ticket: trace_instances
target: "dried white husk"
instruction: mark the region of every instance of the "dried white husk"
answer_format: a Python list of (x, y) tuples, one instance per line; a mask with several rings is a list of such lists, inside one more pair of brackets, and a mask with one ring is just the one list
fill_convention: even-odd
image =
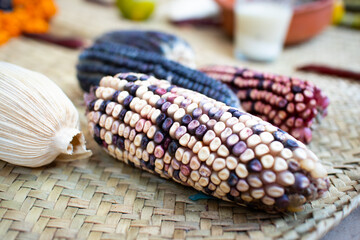
[(55, 160), (64, 161), (68, 161), (90, 157), (92, 153), (86, 149), (85, 143), (85, 139), (79, 127), (79, 115), (74, 105), (58, 86), (48, 78), (43, 75), (6, 62), (0, 62), (0, 159), (13, 164), (31, 167), (39, 167), (50, 163)]

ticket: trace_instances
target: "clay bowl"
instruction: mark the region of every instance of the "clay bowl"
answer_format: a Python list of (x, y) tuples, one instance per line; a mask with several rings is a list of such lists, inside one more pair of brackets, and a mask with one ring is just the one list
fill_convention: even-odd
[[(293, 17), (291, 21), (285, 43), (286, 45), (290, 45), (300, 43), (310, 39), (320, 33), (324, 28), (330, 24), (332, 15), (333, 4), (333, 0), (317, 0), (315, 1), (296, 6), (294, 10)], [(234, 16), (233, 11), (235, 0), (215, 0), (222, 9), (222, 19), (223, 17), (222, 25), (223, 29), (227, 35), (233, 37), (234, 20)]]

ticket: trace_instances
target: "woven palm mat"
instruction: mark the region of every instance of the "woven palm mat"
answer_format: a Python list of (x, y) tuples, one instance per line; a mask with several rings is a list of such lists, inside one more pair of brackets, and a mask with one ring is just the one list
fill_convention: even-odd
[[(77, 35), (89, 40), (108, 30), (129, 28), (158, 29), (178, 34), (189, 41), (196, 52), (199, 65), (213, 63), (240, 65), (283, 74), (292, 75), (312, 81), (322, 88), (331, 100), (328, 115), (314, 131), (313, 141), (309, 147), (322, 159), (329, 172), (332, 186), (323, 199), (306, 204), (304, 211), (294, 214), (272, 215), (218, 200), (206, 200), (190, 201), (189, 196), (196, 194), (195, 190), (160, 178), (124, 164), (106, 155), (85, 132), (89, 147), (95, 153), (91, 159), (64, 164), (58, 163), (35, 169), (19, 167), (0, 161), (0, 239), (48, 239), (52, 238), (89, 239), (116, 239), (120, 238), (137, 239), (183, 238), (194, 239), (202, 238), (213, 239), (260, 239), (273, 238), (296, 239), (318, 239), (356, 208), (360, 202), (360, 168), (359, 164), (360, 148), (360, 84), (354, 81), (295, 72), (295, 68), (303, 63), (318, 62), (358, 70), (360, 69), (360, 34), (352, 30), (329, 28), (321, 35), (308, 43), (287, 49), (276, 62), (268, 65), (254, 64), (236, 61), (232, 55), (232, 43), (215, 29), (176, 28), (163, 21), (163, 13), (166, 8), (161, 1), (155, 17), (146, 23), (133, 23), (120, 19), (115, 8), (107, 8), (81, 1), (58, 0), (60, 11), (52, 23), (52, 32), (64, 35)], [(86, 126), (81, 93), (75, 77), (75, 66), (79, 52), (21, 37), (13, 40), (0, 48), (0, 59), (8, 61), (43, 73), (55, 81), (75, 103), (81, 115), (83, 130)]]

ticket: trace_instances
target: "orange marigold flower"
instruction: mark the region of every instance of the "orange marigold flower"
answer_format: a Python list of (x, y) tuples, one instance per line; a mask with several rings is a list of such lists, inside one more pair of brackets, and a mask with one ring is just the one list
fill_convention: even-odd
[(10, 38), (10, 36), (8, 32), (3, 30), (0, 30), (0, 45), (6, 43)]
[(45, 17), (48, 19), (55, 15), (57, 11), (57, 9), (54, 3), (54, 2), (46, 0), (43, 0), (41, 4), (42, 5), (42, 9)]
[(32, 19), (31, 22), (28, 22), (24, 23), (23, 28), (23, 32), (28, 33), (44, 33), (48, 31), (49, 26), (48, 22), (43, 19), (39, 18), (35, 18), (37, 19)]
[(55, 4), (53, 0), (12, 0), (12, 11), (4, 11), (0, 9), (0, 45), (8, 41), (10, 37), (16, 36), (22, 33), (43, 33), (47, 31), (49, 27), (49, 19), (56, 13), (57, 9)]
[(1, 29), (4, 31), (8, 32), (8, 35), (12, 37), (17, 36), (21, 33), (21, 23), (18, 18), (14, 17), (11, 13), (6, 13), (2, 15), (2, 24)]

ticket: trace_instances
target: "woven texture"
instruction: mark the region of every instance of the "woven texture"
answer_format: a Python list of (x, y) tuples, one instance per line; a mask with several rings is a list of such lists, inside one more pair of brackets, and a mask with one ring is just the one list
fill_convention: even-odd
[[(331, 184), (330, 191), (320, 200), (307, 204), (303, 213), (272, 215), (242, 207), (218, 200), (206, 200), (190, 201), (189, 196), (196, 194), (196, 191), (157, 177), (119, 162), (106, 155), (96, 144), (85, 130), (89, 148), (95, 152), (91, 159), (64, 164), (57, 163), (41, 168), (34, 169), (19, 167), (0, 161), (0, 239), (44, 239), (59, 238), (82, 239), (161, 239), (165, 238), (212, 239), (269, 239), (273, 238), (294, 239), (318, 239), (339, 222), (360, 204), (360, 94), (360, 84), (354, 81), (297, 72), (293, 69), (300, 65), (311, 62), (318, 62), (356, 70), (360, 70), (360, 33), (346, 29), (329, 28), (321, 35), (309, 42), (299, 46), (288, 48), (275, 63), (264, 65), (237, 61), (232, 57), (232, 43), (215, 29), (175, 28), (164, 21), (165, 1), (160, 1), (156, 16), (150, 21), (138, 24), (120, 19), (116, 8), (103, 7), (80, 0), (58, 0), (59, 14), (52, 23), (52, 31), (57, 34), (68, 35), (77, 35), (90, 40), (108, 30), (133, 28), (162, 30), (177, 34), (187, 40), (197, 53), (198, 65), (211, 64), (228, 64), (245, 66), (261, 70), (295, 76), (315, 82), (331, 99), (329, 114), (316, 129), (310, 148), (322, 159), (330, 174)], [(79, 51), (70, 50), (21, 37), (12, 40), (6, 45), (0, 48), (0, 59), (14, 63), (43, 73), (56, 82), (74, 102), (81, 114), (83, 130), (86, 125), (82, 100), (82, 93), (75, 78), (75, 66)]]

